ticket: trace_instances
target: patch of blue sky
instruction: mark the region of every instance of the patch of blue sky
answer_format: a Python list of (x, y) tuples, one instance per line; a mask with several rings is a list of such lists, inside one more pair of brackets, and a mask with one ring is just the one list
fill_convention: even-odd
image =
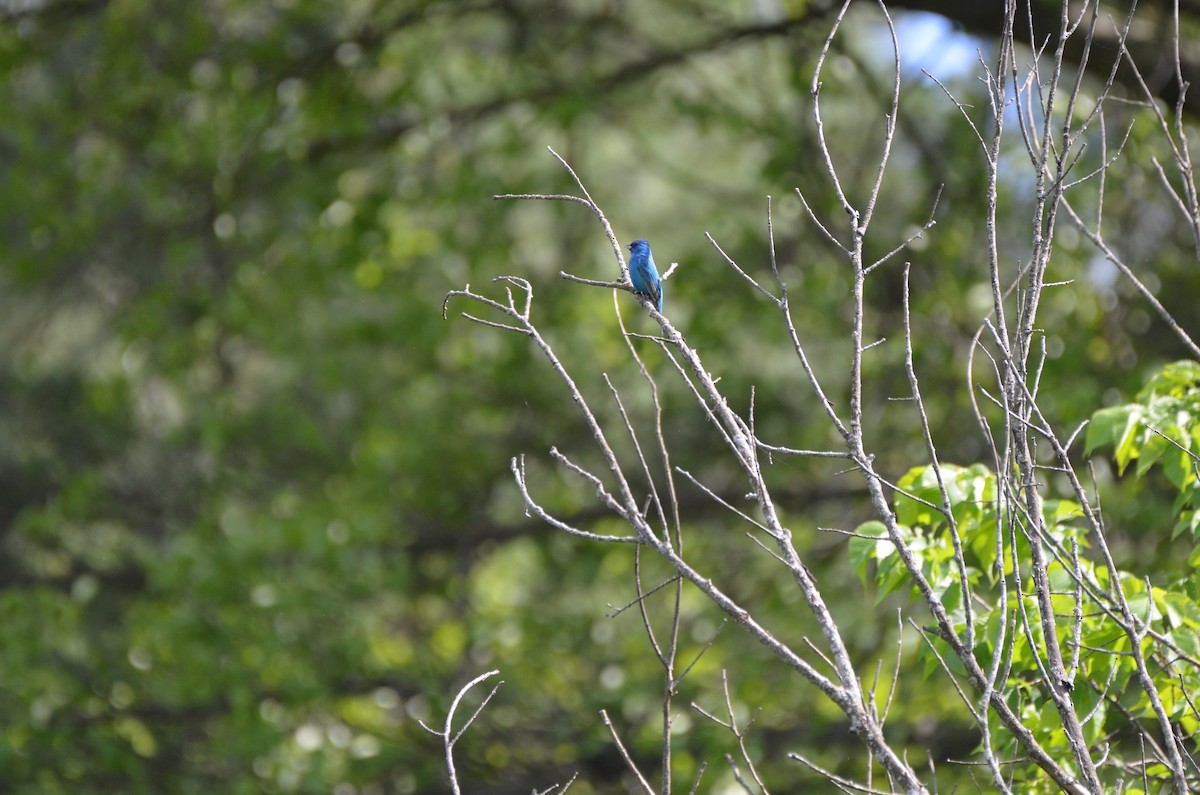
[[(979, 52), (984, 52), (986, 60), (991, 61), (991, 44), (962, 31), (944, 17), (926, 12), (896, 13), (895, 24), (900, 47), (902, 75), (908, 76), (919, 74), (924, 70), (940, 80), (954, 79), (975, 72), (979, 66)], [(889, 39), (886, 29), (881, 29), (879, 34)], [(887, 45), (890, 50), (890, 40)]]

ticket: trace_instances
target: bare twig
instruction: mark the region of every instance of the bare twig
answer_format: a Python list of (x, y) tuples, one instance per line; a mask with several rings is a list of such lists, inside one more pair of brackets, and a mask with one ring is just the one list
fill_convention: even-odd
[(634, 775), (644, 792), (648, 795), (656, 795), (645, 777), (641, 772), (621, 741), (619, 735), (606, 710), (601, 710), (600, 714), (605, 725), (609, 729), (610, 735), (620, 754), (625, 761), (627, 767)]
[(447, 714), (443, 728), (439, 730), (432, 729), (422, 721), (419, 722), (423, 729), (442, 739), (446, 763), (452, 791), (457, 795), (461, 795), (453, 754), (454, 746), (475, 721), (497, 691), (503, 681), (497, 683), (456, 734), (453, 730), (454, 716), (463, 697), (476, 685), (500, 673), (497, 669), (477, 676), (460, 689), (453, 700)]

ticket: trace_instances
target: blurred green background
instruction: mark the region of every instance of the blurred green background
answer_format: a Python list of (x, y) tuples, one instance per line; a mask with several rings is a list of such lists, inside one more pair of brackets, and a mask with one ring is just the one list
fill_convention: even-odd
[[(617, 383), (640, 429), (649, 430), (649, 399), (618, 330), (610, 292), (561, 281), (557, 272), (614, 279), (617, 266), (595, 219), (577, 204), (494, 202), (493, 194), (574, 191), (547, 145), (571, 162), (624, 241), (648, 236), (661, 268), (678, 261), (665, 308), (742, 411), (754, 386), (758, 435), (771, 443), (826, 449), (836, 444), (771, 306), (730, 270), (703, 237), (707, 231), (747, 270), (767, 279), (766, 196), (772, 195), (776, 246), (808, 353), (833, 400), (845, 402), (848, 268), (803, 214), (795, 187), (840, 235), (846, 223), (818, 158), (808, 82), (835, 9), (825, 3), (696, 0), (497, 2), (6, 0), (0, 9), (0, 627), (0, 790), (17, 793), (435, 793), (448, 791), (440, 746), (416, 721), (440, 722), (457, 687), (493, 667), (506, 683), (458, 750), (467, 792), (524, 793), (581, 775), (572, 793), (625, 791), (627, 774), (597, 715), (605, 707), (648, 772), (657, 767), (661, 677), (636, 614), (606, 615), (632, 598), (631, 550), (565, 538), (524, 515), (508, 462), (526, 453), (534, 491), (563, 518), (597, 532), (619, 532), (584, 487), (550, 465), (550, 445), (591, 463), (590, 437), (561, 384), (524, 339), (441, 314), (446, 291), (511, 273), (533, 283), (535, 318), (607, 422), (618, 419), (600, 373)], [(971, 464), (985, 453), (963, 384), (968, 342), (988, 311), (982, 152), (960, 113), (921, 69), (938, 76), (988, 129), (976, 51), (992, 61), (994, 45), (966, 2), (937, 4), (960, 21), (895, 8), (904, 62), (901, 118), (867, 258), (881, 256), (923, 225), (941, 188), (936, 227), (869, 282), (869, 335), (889, 338), (867, 356), (868, 424), (879, 470), (895, 478), (927, 457), (906, 393), (901, 326), (902, 259), (911, 261), (916, 362), (943, 458)], [(1185, 351), (1079, 235), (1063, 228), (1052, 267), (1057, 281), (1041, 312), (1048, 358), (1042, 407), (1066, 428), (1132, 395), (1151, 370)], [(861, 772), (861, 750), (835, 709), (735, 629), (727, 627), (680, 688), (676, 734), (677, 787), (708, 763), (704, 792), (731, 781), (721, 756), (736, 746), (686, 703), (720, 709), (720, 671), (727, 668), (739, 711), (763, 710), (749, 741), (782, 792), (816, 781), (783, 754), (796, 749), (840, 771)], [(771, 468), (777, 498), (866, 672), (891, 666), (897, 616), (849, 573), (844, 540), (817, 527), (851, 528), (871, 515), (861, 484), (837, 462), (799, 460)], [(1151, 166), (1168, 152), (1144, 108), (1112, 105), (1107, 129), (1115, 142), (1136, 119), (1122, 161), (1109, 172), (1104, 226), (1184, 325), (1195, 321), (1195, 247)], [(823, 106), (835, 160), (851, 198), (860, 202), (875, 175), (891, 83), (892, 48), (877, 5), (856, 3), (824, 69)], [(695, 487), (679, 486), (688, 544), (730, 591), (791, 643), (813, 630), (797, 592), (733, 520)], [(661, 386), (673, 461), (734, 502), (745, 489), (710, 427), (658, 348), (635, 341)], [(1169, 503), (1150, 481), (1113, 487), (1104, 507), (1122, 565), (1169, 574), (1182, 561), (1167, 538)], [(976, 742), (960, 706), (935, 688), (901, 688), (888, 728), (914, 759), (965, 758)], [(1001, 259), (1014, 273), (1030, 241), (1031, 184), (1019, 138), (1011, 139), (1001, 198)], [(690, 661), (711, 638), (722, 616), (685, 592), (682, 660)], [(656, 331), (627, 294), (617, 300), (630, 331)], [(1085, 96), (1095, 96), (1113, 55), (1098, 47)], [(1098, 138), (1079, 169), (1099, 164)], [(942, 764), (939, 781), (970, 780)], [(1094, 207), (1094, 184), (1072, 197)]]

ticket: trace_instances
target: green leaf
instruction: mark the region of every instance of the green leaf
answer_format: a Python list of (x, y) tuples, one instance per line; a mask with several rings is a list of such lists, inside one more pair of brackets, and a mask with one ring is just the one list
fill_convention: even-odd
[[(1179, 519), (1174, 526), (1171, 535), (1172, 541), (1185, 531), (1188, 531), (1195, 538), (1200, 531), (1200, 510), (1191, 510), (1181, 514)], [(1192, 555), (1196, 554), (1194, 549)]]
[(1099, 447), (1107, 445), (1116, 445), (1118, 440), (1125, 434), (1130, 424), (1131, 416), (1142, 408), (1136, 404), (1118, 406), (1102, 409), (1093, 414), (1089, 423), (1086, 438), (1085, 453), (1089, 454)]
[(1071, 500), (1045, 500), (1043, 507), (1044, 513), (1047, 523), (1051, 525), (1058, 525), (1080, 517), (1084, 515), (1082, 508), (1078, 503)]
[(1186, 490), (1196, 482), (1196, 461), (1193, 456), (1197, 453), (1196, 448), (1188, 449), (1192, 438), (1191, 434), (1182, 432), (1178, 427), (1173, 427), (1169, 435), (1174, 443), (1163, 440), (1166, 447), (1163, 457), (1163, 471), (1170, 482), (1181, 492)]
[(1180, 360), (1167, 365), (1154, 375), (1147, 384), (1138, 394), (1138, 399), (1143, 402), (1148, 402), (1155, 397), (1168, 395), (1177, 397), (1185, 394), (1200, 387), (1200, 363), (1190, 360)]
[(1194, 629), (1180, 629), (1166, 634), (1178, 647), (1186, 653), (1193, 656), (1200, 654), (1200, 634)]
[(1168, 448), (1170, 444), (1164, 436), (1151, 432), (1145, 440), (1137, 453), (1138, 461), (1135, 473), (1140, 479), (1159, 459)]
[(873, 539), (886, 537), (886, 528), (884, 524), (876, 519), (862, 524), (857, 527), (855, 532), (861, 536), (870, 536), (874, 538), (851, 537), (849, 544), (849, 557), (853, 568), (865, 585), (868, 579), (869, 565), (875, 559), (878, 542)]
[(1139, 456), (1140, 452), (1138, 444), (1144, 410), (1141, 406), (1134, 406), (1127, 419), (1126, 426), (1124, 430), (1116, 441), (1114, 457), (1118, 465), (1118, 474), (1123, 474), (1128, 463)]

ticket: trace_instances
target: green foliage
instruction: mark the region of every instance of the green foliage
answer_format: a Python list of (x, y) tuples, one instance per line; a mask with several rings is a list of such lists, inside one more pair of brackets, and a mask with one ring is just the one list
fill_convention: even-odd
[[(997, 479), (985, 466), (915, 467), (898, 481), (894, 502), (899, 538), (891, 539), (880, 521), (862, 523), (849, 545), (857, 575), (876, 590), (878, 600), (891, 593), (905, 592), (913, 602), (921, 598), (895, 547), (897, 539), (906, 542), (938, 599), (963, 632), (969, 619), (975, 631), (974, 655), (984, 669), (1002, 660), (1004, 674), (997, 686), (1039, 741), (1069, 760), (1070, 754), (1061, 742), (1061, 729), (1041, 682), (1042, 626), (1033, 620), (1023, 632), (1020, 615), (1036, 615), (1037, 603), (1028, 590), (1030, 558), (1028, 522), (1012, 507), (1002, 515), (997, 512)], [(1049, 565), (1058, 642), (1079, 666), (1072, 697), (1080, 713), (1091, 717), (1085, 726), (1089, 742), (1099, 742), (1107, 733), (1125, 734), (1127, 720), (1155, 721), (1149, 697), (1139, 681), (1134, 659), (1128, 653), (1132, 639), (1113, 619), (1113, 602), (1100, 596), (1119, 586), (1133, 615), (1149, 634), (1142, 635), (1143, 652), (1159, 663), (1150, 672), (1154, 687), (1172, 721), (1194, 736), (1200, 725), (1186, 696), (1200, 688), (1200, 674), (1194, 666), (1171, 667), (1165, 659), (1178, 652), (1193, 657), (1200, 646), (1200, 556), (1191, 554), (1182, 578), (1151, 587), (1142, 572), (1112, 571), (1086, 552), (1091, 545), (1080, 505), (1070, 500), (1046, 500), (1043, 504), (1046, 540), (1054, 555)], [(1112, 444), (1119, 469), (1137, 459), (1139, 477), (1157, 462), (1181, 495), (1175, 506), (1190, 523), (1196, 479), (1194, 461), (1200, 393), (1200, 368), (1191, 362), (1176, 362), (1157, 372), (1139, 394), (1137, 403), (1097, 411), (1088, 435), (1088, 450)], [(928, 632), (921, 650), (927, 677), (947, 664), (954, 675), (963, 673), (946, 641)], [(1003, 725), (995, 724), (993, 741), (1002, 752), (1015, 754), (1017, 746)], [(971, 589), (969, 618), (959, 583), (965, 580)], [(1017, 781), (1036, 781), (1032, 768), (1017, 772)], [(1166, 436), (1178, 444), (1158, 444)]]
[(1088, 429), (1087, 451), (1112, 445), (1119, 472), (1123, 473), (1130, 462), (1137, 460), (1136, 476), (1141, 479), (1156, 463), (1178, 494), (1172, 510), (1179, 516), (1171, 537), (1189, 532), (1193, 538), (1200, 536), (1200, 482), (1197, 475), (1200, 458), (1200, 364), (1192, 361), (1179, 361), (1168, 365), (1154, 375), (1137, 396), (1136, 402), (1099, 410), (1093, 417)]

